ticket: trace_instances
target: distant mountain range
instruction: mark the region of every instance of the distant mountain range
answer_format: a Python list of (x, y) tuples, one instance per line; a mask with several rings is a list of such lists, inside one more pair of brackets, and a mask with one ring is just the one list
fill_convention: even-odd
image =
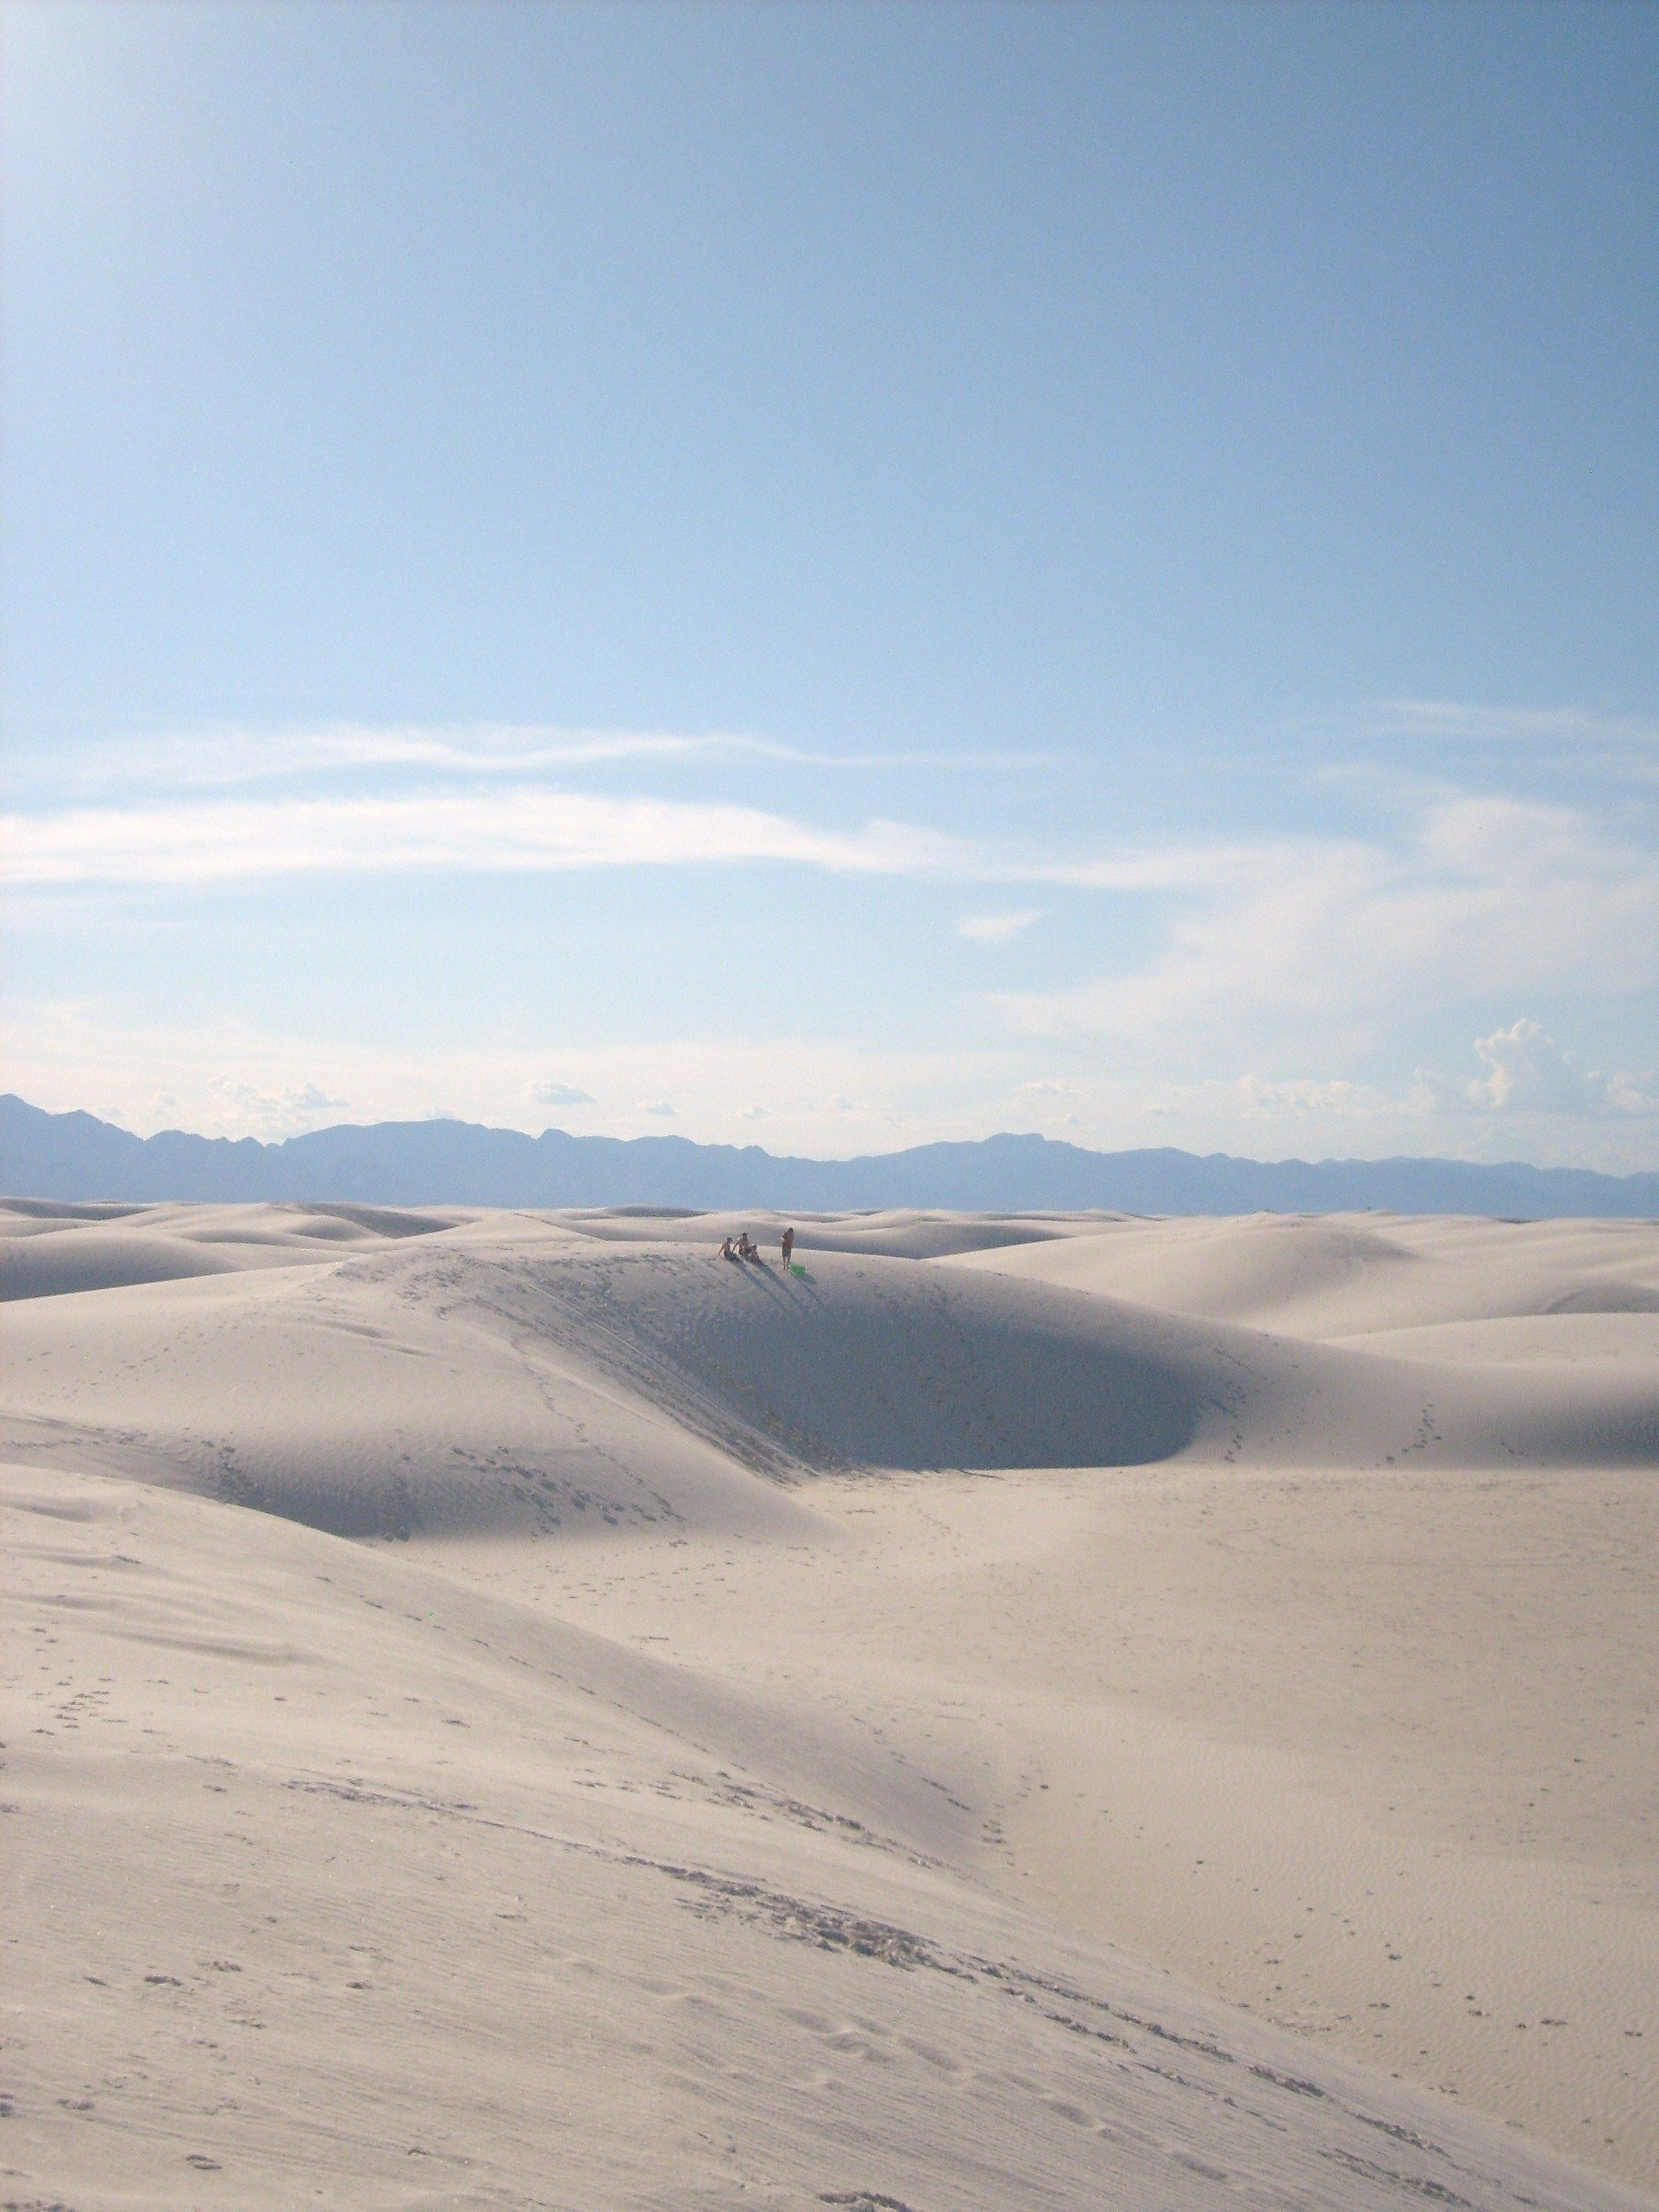
[(550, 1208), (633, 1205), (695, 1211), (750, 1207), (810, 1212), (912, 1206), (982, 1211), (1101, 1211), (1191, 1215), (1377, 1210), (1522, 1217), (1659, 1217), (1659, 1173), (1613, 1176), (1587, 1170), (1420, 1158), (1269, 1163), (1159, 1148), (1102, 1154), (1034, 1135), (1006, 1134), (842, 1161), (775, 1157), (759, 1148), (702, 1145), (676, 1136), (620, 1139), (547, 1130), (539, 1137), (452, 1120), (337, 1126), (270, 1144), (167, 1131), (143, 1139), (84, 1112), (49, 1114), (8, 1093), (0, 1097), (0, 1189), (13, 1196), (66, 1200), (342, 1201)]

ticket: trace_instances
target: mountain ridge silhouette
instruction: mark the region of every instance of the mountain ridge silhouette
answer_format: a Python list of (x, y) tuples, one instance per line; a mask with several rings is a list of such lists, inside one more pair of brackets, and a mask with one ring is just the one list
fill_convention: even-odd
[(48, 1113), (9, 1093), (0, 1095), (0, 1188), (11, 1196), (65, 1202), (327, 1201), (548, 1208), (641, 1205), (696, 1211), (745, 1207), (823, 1212), (920, 1207), (984, 1212), (1114, 1212), (1189, 1215), (1353, 1211), (1638, 1218), (1659, 1216), (1659, 1172), (1617, 1176), (1588, 1170), (1404, 1157), (1377, 1160), (1262, 1161), (1158, 1148), (1102, 1153), (1037, 1135), (1007, 1133), (843, 1160), (799, 1158), (666, 1135), (624, 1139), (547, 1129), (538, 1136), (451, 1119), (342, 1124), (270, 1142), (206, 1137), (174, 1129), (142, 1139), (87, 1112)]

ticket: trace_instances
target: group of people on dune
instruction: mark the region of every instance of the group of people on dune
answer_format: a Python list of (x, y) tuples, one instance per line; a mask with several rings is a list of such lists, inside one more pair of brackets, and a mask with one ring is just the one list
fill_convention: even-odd
[[(745, 1229), (739, 1233), (735, 1243), (729, 1234), (725, 1237), (720, 1249), (720, 1256), (726, 1260), (738, 1262), (750, 1261), (765, 1265), (763, 1255)], [(796, 1234), (791, 1225), (783, 1231), (781, 1240), (781, 1261), (786, 1270), (791, 1266)]]

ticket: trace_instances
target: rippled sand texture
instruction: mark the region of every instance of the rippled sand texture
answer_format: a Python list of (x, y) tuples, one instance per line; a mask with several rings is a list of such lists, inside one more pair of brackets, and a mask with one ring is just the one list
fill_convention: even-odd
[(1659, 2190), (1659, 1230), (1650, 1224), (1280, 1218), (1214, 1222), (890, 1215), (799, 1221), (800, 1264), (733, 1267), (715, 1254), (726, 1218), (246, 1206), (69, 1207), (5, 1207), (6, 1808), (9, 2201), (21, 2205), (796, 2206), (1630, 2205)]

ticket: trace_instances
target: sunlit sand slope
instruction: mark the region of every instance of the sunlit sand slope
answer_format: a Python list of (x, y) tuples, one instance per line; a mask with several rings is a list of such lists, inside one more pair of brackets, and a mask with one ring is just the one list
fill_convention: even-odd
[(19, 1735), (6, 1774), (11, 1905), (9, 2197), (19, 2204), (434, 2207), (942, 2206), (1354, 2207), (1623, 2208), (1639, 2200), (1446, 2105), (1359, 2071), (973, 1888), (949, 1869), (952, 1808), (896, 1773), (876, 1746), (811, 1794), (768, 1759), (766, 1724), (737, 1701), (411, 1562), (216, 1504), (110, 1480), (27, 1471), (8, 1474)]
[(1066, 1235), (1007, 1249), (964, 1250), (952, 1263), (1135, 1301), (1176, 1312), (1311, 1337), (1354, 1337), (1370, 1332), (1521, 1316), (1576, 1313), (1659, 1313), (1659, 1224), (1558, 1221), (1525, 1223), (1365, 1216), (1317, 1218), (1262, 1216), (1226, 1220), (1069, 1222)]

